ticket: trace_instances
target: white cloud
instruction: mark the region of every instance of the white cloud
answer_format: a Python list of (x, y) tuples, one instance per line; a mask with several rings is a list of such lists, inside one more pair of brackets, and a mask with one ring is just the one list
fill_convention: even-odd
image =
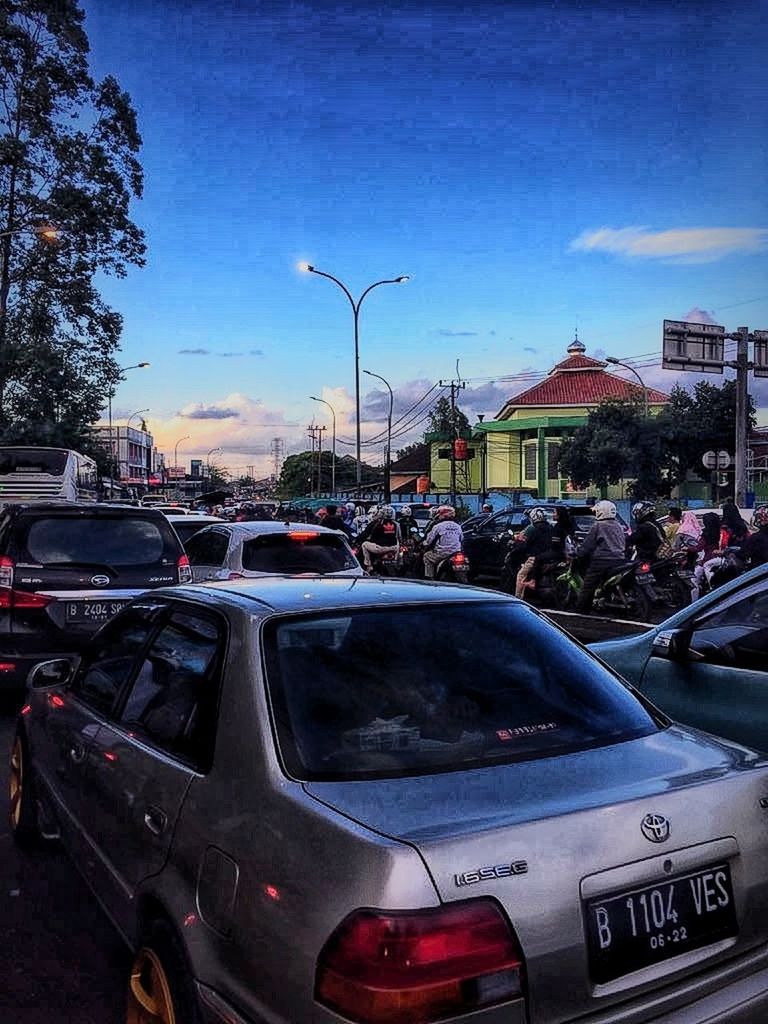
[(621, 228), (604, 227), (585, 231), (570, 243), (571, 251), (601, 251), (642, 259), (659, 259), (665, 262), (682, 263), (701, 263), (712, 262), (734, 254), (752, 254), (764, 251), (768, 246), (768, 228), (696, 228), (655, 231), (643, 226)]

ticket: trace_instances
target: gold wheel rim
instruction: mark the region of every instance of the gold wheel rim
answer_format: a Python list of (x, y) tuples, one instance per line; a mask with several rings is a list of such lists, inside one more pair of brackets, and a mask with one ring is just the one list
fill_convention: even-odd
[(141, 948), (137, 954), (132, 967), (129, 985), (128, 1003), (126, 1024), (176, 1024), (177, 1019), (175, 1013), (168, 978), (160, 960), (151, 949)]
[(18, 828), (21, 816), (23, 785), (23, 757), (21, 741), (17, 735), (14, 742), (11, 754), (10, 769), (10, 809), (11, 825), (14, 830)]

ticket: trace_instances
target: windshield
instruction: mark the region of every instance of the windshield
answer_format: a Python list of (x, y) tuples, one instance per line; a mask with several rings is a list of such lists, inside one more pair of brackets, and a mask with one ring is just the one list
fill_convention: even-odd
[[(30, 525), (26, 540), (26, 555), (32, 561), (43, 565), (55, 563), (102, 563), (109, 566), (146, 565), (173, 560), (173, 550), (166, 551), (166, 539), (157, 522), (138, 518), (100, 518), (55, 516), (48, 518), (37, 518)], [(168, 535), (172, 531), (168, 525)]]
[(243, 570), (276, 574), (313, 573), (327, 574), (357, 568), (358, 563), (341, 537), (332, 534), (302, 533), (297, 531), (292, 533), (267, 534), (245, 541), (243, 545), (242, 562)]
[(341, 615), (281, 619), (265, 629), (266, 673), (276, 712), (280, 744), (289, 772), (303, 778), (389, 777), (475, 767), (546, 756), (624, 740), (656, 731), (656, 724), (640, 701), (597, 661), (530, 610), (511, 603), (470, 603), (364, 610)]
[(57, 450), (44, 450), (17, 448), (0, 448), (0, 475), (45, 473), (56, 476), (61, 476), (65, 470), (68, 455), (67, 451)]

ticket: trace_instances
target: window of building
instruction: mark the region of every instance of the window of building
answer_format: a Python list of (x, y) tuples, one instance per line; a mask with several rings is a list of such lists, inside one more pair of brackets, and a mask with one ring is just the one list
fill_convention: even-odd
[(524, 445), (524, 478), (528, 480), (537, 478), (537, 447), (536, 443), (532, 443)]
[(556, 442), (550, 442), (547, 446), (547, 478), (550, 480), (559, 479), (559, 470), (560, 444)]

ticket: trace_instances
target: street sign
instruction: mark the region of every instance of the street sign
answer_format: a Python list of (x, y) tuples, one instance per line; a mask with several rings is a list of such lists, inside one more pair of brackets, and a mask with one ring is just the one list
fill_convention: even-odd
[(754, 368), (753, 372), (755, 377), (768, 377), (768, 331), (764, 330), (755, 330), (753, 333), (754, 347)]
[(710, 373), (722, 373), (724, 365), (724, 350), (725, 328), (720, 325), (664, 320), (663, 337), (662, 367), (666, 369), (683, 370)]
[(727, 469), (730, 465), (732, 460), (730, 454), (725, 450), (716, 451), (711, 450), (704, 453), (702, 457), (702, 463), (705, 468), (710, 469)]

